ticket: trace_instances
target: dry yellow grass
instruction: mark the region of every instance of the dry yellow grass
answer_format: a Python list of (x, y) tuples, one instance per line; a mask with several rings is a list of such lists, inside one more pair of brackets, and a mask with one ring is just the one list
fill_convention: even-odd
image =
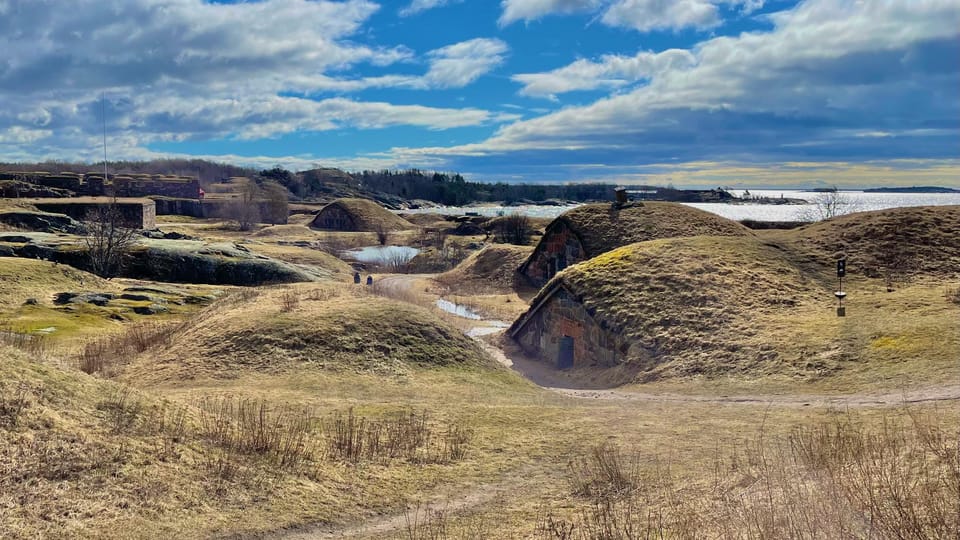
[(533, 249), (529, 247), (496, 244), (488, 246), (477, 252), (472, 254), (455, 268), (436, 277), (437, 281), (447, 286), (456, 294), (500, 294), (513, 292), (523, 287), (522, 279), (517, 270)]
[(815, 223), (791, 231), (771, 231), (768, 235), (781, 241), (792, 249), (826, 265), (831, 265), (838, 255), (846, 255), (848, 272), (873, 277), (884, 277), (891, 270), (896, 274), (921, 277), (954, 277), (960, 274), (960, 242), (956, 241), (960, 233), (960, 206), (933, 206), (914, 208), (899, 208), (850, 214)]
[(408, 375), (417, 369), (450, 365), (479, 366), (490, 364), (477, 345), (459, 330), (450, 326), (425, 309), (385, 298), (371, 298), (363, 285), (296, 286), (248, 291), (249, 299), (227, 309), (222, 304), (210, 308), (181, 330), (174, 345), (137, 359), (124, 373), (123, 379), (140, 384), (177, 380), (230, 378), (244, 371), (271, 373), (308, 369), (380, 373), (386, 375)]

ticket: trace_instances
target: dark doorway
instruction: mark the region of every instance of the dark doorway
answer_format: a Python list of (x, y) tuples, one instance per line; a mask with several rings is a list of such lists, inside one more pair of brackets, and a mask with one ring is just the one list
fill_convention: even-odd
[(559, 346), (559, 351), (557, 363), (557, 368), (563, 370), (572, 368), (574, 364), (574, 338), (569, 336), (563, 336), (560, 341)]

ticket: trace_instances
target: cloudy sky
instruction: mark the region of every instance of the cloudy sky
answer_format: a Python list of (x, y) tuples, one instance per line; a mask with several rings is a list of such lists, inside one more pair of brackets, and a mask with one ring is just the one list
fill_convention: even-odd
[(104, 109), (110, 160), (191, 155), (262, 167), (338, 166), (349, 170), (414, 167), (463, 173), (472, 179), (498, 181), (602, 181), (700, 186), (903, 185), (960, 185), (960, 0), (431, 0), (375, 1), (265, 0), (236, 2), (195, 0), (0, 0), (0, 161), (100, 160)]

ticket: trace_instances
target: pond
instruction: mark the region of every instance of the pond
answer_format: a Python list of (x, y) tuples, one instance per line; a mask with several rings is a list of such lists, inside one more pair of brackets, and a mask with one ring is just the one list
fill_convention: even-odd
[(345, 251), (341, 253), (344, 258), (360, 262), (367, 263), (380, 264), (390, 262), (398, 262), (402, 264), (408, 262), (416, 256), (420, 250), (416, 248), (407, 246), (381, 246), (369, 246)]

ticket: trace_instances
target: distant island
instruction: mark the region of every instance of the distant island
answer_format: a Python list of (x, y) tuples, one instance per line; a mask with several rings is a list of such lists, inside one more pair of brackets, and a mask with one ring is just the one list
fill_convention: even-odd
[(960, 193), (960, 189), (931, 186), (915, 186), (913, 187), (882, 187), (878, 188), (864, 189), (863, 192), (868, 193)]

